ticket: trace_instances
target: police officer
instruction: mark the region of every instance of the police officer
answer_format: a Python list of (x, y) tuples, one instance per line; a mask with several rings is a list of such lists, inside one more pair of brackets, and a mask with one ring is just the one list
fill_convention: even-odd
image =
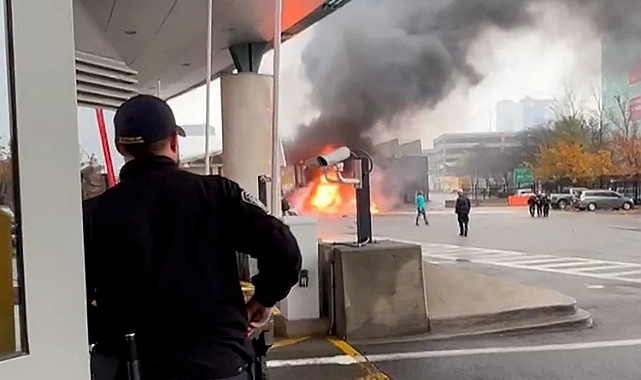
[(529, 212), (531, 217), (534, 217), (535, 215), (536, 206), (537, 202), (537, 197), (535, 194), (531, 194), (528, 199), (527, 203), (528, 203)]
[(549, 193), (546, 192), (545, 194), (542, 194), (541, 199), (543, 217), (549, 217), (549, 213), (551, 204), (551, 199), (550, 201)]
[(457, 215), (457, 219), (460, 231), (459, 236), (467, 237), (469, 229), (469, 216), (471, 209), (471, 203), (469, 199), (465, 194), (464, 190), (459, 190), (455, 205), (455, 214)]
[(539, 218), (543, 216), (543, 198), (544, 198), (543, 194), (539, 191), (537, 194), (536, 199), (536, 213)]
[[(117, 148), (127, 161), (120, 173), (121, 182), (85, 205), (85, 234), (88, 296), (94, 317), (89, 323), (97, 357), (110, 359), (121, 357), (124, 337), (134, 333), (145, 380), (248, 379), (247, 368), (254, 355), (249, 337), (266, 322), (275, 303), (283, 299), (298, 280), (301, 263), (301, 255), (297, 242), (287, 226), (269, 214), (262, 204), (232, 181), (220, 176), (201, 176), (178, 169), (178, 137), (184, 135), (168, 105), (160, 99), (149, 95), (140, 95), (127, 100), (117, 111), (114, 119)], [(236, 256), (237, 251), (249, 254), (258, 260), (259, 274), (252, 279), (255, 289), (254, 297), (245, 303), (239, 281)], [(125, 365), (120, 361), (115, 376), (118, 380), (127, 378)], [(94, 375), (105, 368), (92, 362)]]

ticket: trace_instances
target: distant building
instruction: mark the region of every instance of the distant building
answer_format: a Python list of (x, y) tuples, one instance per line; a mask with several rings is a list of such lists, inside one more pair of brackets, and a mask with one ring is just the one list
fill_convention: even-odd
[(526, 97), (518, 102), (507, 100), (499, 102), (496, 107), (496, 124), (498, 132), (516, 132), (536, 127), (544, 124), (554, 116), (554, 110), (557, 103), (553, 100), (543, 100)]
[(605, 35), (602, 39), (601, 65), (602, 75), (602, 107), (606, 115), (606, 120), (610, 120), (610, 116), (621, 117), (617, 102), (615, 98), (620, 96), (621, 100), (628, 103), (628, 111), (632, 120), (641, 120), (641, 39), (618, 39), (611, 35)]
[(524, 114), (522, 104), (509, 100), (505, 100), (498, 103), (496, 107), (496, 130), (500, 132), (519, 131), (524, 129)]
[(471, 151), (480, 147), (484, 147), (490, 149), (496, 149), (516, 147), (521, 145), (517, 132), (488, 132), (484, 133), (453, 133), (443, 134), (434, 140), (432, 149), (424, 151), (428, 158), (428, 170), (431, 184), (438, 184), (439, 178), (452, 177), (459, 175), (459, 167), (465, 158)]
[(424, 191), (427, 199), (429, 199), (429, 192), (430, 186), (429, 182), (428, 169), (429, 165), (428, 158), (424, 153), (420, 139), (401, 144), (398, 139), (393, 139), (374, 146), (374, 152), (375, 162), (377, 166), (381, 171), (385, 180), (382, 186), (378, 190), (397, 203), (413, 203), (415, 195), (418, 190)]
[(396, 137), (395, 139), (389, 140), (379, 144), (374, 147), (374, 152), (379, 156), (389, 158), (398, 158), (406, 156), (415, 155), (423, 155), (422, 143), (420, 139), (414, 140), (406, 143), (400, 144), (399, 140)]

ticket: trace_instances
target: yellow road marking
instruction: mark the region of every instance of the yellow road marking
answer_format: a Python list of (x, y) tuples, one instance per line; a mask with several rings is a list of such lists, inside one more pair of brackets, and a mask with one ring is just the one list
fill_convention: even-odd
[(358, 364), (366, 373), (366, 375), (357, 379), (358, 380), (392, 380), (377, 368), (355, 349), (345, 341), (332, 337), (326, 338), (337, 348), (345, 354), (349, 356), (355, 360)]
[(274, 342), (273, 347), (272, 345), (271, 349), (276, 349), (285, 347), (295, 345), (304, 341), (308, 340), (310, 337), (299, 337), (301, 338), (296, 338), (280, 339)]

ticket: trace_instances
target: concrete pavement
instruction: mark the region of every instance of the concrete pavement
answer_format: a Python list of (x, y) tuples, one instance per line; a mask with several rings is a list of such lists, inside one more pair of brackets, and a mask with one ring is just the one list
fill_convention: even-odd
[[(612, 263), (633, 266), (641, 265), (641, 215), (573, 213), (553, 212), (550, 219), (530, 219), (524, 211), (499, 214), (472, 214), (471, 236), (467, 239), (458, 237), (454, 215), (431, 215), (430, 227), (415, 227), (411, 216), (383, 216), (374, 218), (374, 234), (449, 247), (449, 258), (427, 256), (427, 260), (529, 285), (542, 286), (559, 291), (577, 299), (593, 316), (596, 325), (594, 329), (536, 334), (509, 334), (445, 340), (357, 345), (353, 347), (391, 379), (421, 380), (426, 379), (472, 379), (476, 380), (517, 379), (572, 379), (591, 380), (614, 379), (638, 379), (638, 359), (641, 354), (641, 284), (627, 279), (635, 276), (619, 276), (616, 268), (596, 270), (604, 276), (579, 275), (583, 268), (594, 268)], [(294, 374), (314, 378), (355, 379), (373, 376), (363, 372), (357, 364), (349, 361), (345, 364), (329, 364), (286, 366), (271, 369), (272, 379), (290, 378)], [(304, 359), (321, 356), (328, 363), (334, 363), (346, 356), (341, 351), (321, 354), (294, 348), (295, 357)], [(526, 255), (525, 261), (536, 261), (532, 256), (547, 255), (560, 259), (547, 264), (566, 264), (560, 267), (542, 267), (544, 262), (516, 265), (518, 255)], [(322, 222), (322, 231), (353, 233), (341, 218)], [(490, 261), (492, 249), (507, 254), (503, 264), (496, 258)], [(452, 259), (452, 255), (469, 258), (469, 261)], [(438, 254), (438, 246), (432, 246), (433, 254)]]

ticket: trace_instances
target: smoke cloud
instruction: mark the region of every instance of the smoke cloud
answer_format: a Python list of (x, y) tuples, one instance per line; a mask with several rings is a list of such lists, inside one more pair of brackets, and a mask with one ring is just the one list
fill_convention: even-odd
[(619, 40), (638, 36), (641, 31), (641, 3), (637, 0), (353, 0), (343, 8), (317, 25), (314, 36), (302, 53), (304, 72), (312, 87), (311, 102), (320, 112), (319, 116), (307, 126), (300, 126), (296, 139), (288, 144), (288, 156), (295, 161), (302, 159), (328, 145), (344, 145), (371, 150), (372, 142), (368, 136), (374, 127), (383, 125), (392, 131), (402, 129), (399, 116), (426, 109), (433, 109), (460, 84), (474, 86), (483, 80), (483, 76), (469, 59), (469, 52), (475, 42), (489, 30), (498, 30), (507, 32), (536, 27), (541, 16), (540, 7), (559, 6), (570, 8), (569, 14), (589, 20), (596, 33), (606, 33)]

